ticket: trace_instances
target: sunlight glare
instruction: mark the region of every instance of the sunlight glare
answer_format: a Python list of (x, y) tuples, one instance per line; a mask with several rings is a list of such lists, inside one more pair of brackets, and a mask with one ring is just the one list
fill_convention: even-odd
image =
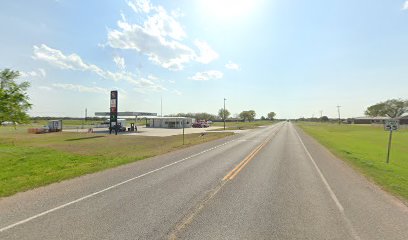
[(257, 1), (253, 0), (201, 0), (201, 6), (205, 11), (208, 15), (220, 18), (227, 18), (242, 17), (250, 13), (253, 7), (256, 5)]

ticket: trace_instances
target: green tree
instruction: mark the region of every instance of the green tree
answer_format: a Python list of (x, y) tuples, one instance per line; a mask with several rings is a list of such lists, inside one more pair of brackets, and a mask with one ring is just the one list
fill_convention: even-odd
[(224, 112), (224, 109), (222, 108), (220, 109), (219, 109), (218, 113), (218, 117), (222, 119), (222, 120), (229, 118), (229, 117), (231, 114), (226, 108)]
[(408, 100), (396, 99), (391, 99), (386, 101), (378, 103), (367, 108), (366, 112), (365, 110), (365, 115), (373, 117), (380, 116), (387, 116), (391, 118), (395, 118), (400, 116), (408, 112)]
[(244, 111), (239, 114), (240, 118), (244, 120), (244, 121), (248, 121), (250, 122), (254, 120), (256, 115), (255, 111), (254, 110), (250, 110), (248, 111)]
[(14, 71), (9, 69), (5, 69), (0, 72), (0, 122), (9, 121), (15, 123), (22, 123), (27, 122), (29, 118), (26, 112), (31, 108), (32, 104), (29, 103), (29, 98), (26, 92), (30, 85), (30, 83), (28, 82), (17, 83), (16, 80), (20, 75), (19, 71)]
[(270, 114), (269, 112), (267, 116), (268, 118), (268, 119), (272, 121), (272, 119), (273, 121), (276, 115), (276, 113), (274, 112), (270, 112)]
[(322, 116), (321, 118), (320, 116), (320, 121), (325, 122), (329, 121), (329, 118), (326, 116)]
[(195, 113), (195, 119), (198, 120), (210, 120), (212, 121), (216, 119), (216, 116), (212, 114), (203, 112), (204, 113)]
[(262, 115), (260, 119), (262, 120), (266, 120), (267, 119), (263, 116)]

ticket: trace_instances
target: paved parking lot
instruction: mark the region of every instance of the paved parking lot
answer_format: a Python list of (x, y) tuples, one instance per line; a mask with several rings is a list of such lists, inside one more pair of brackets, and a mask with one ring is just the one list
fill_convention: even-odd
[[(124, 132), (118, 133), (122, 135), (135, 136), (154, 136), (163, 137), (176, 135), (180, 135), (184, 132), (183, 131), (182, 129), (177, 129), (155, 128), (147, 128), (144, 126), (138, 126), (138, 131), (136, 132)], [(185, 134), (199, 133), (208, 132), (208, 131), (213, 132), (218, 132), (216, 131), (218, 128), (221, 132), (222, 128), (223, 127), (211, 127), (207, 128), (185, 128)], [(108, 133), (108, 129), (104, 128), (93, 128), (92, 130), (94, 134), (95, 133), (107, 134)], [(65, 129), (62, 131), (67, 132), (81, 132), (85, 133), (89, 131), (89, 129), (81, 129), (77, 128), (79, 129)], [(244, 132), (249, 130), (232, 130), (228, 132), (230, 132), (239, 133)]]
[[(136, 133), (124, 133), (124, 135), (128, 135), (149, 136), (158, 136), (163, 137), (168, 136), (179, 135), (183, 133), (183, 129), (176, 129), (156, 128), (147, 128), (143, 126), (138, 126), (138, 132)], [(211, 130), (213, 133), (213, 131), (218, 129), (222, 130), (222, 127), (210, 127), (208, 128), (185, 128), (185, 134), (200, 133), (206, 132)]]

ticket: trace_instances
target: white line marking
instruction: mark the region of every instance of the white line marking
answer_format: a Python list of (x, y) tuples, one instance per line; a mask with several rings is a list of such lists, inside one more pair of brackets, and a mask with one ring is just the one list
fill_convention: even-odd
[(314, 159), (306, 147), (304, 143), (300, 137), (296, 129), (295, 128), (295, 132), (300, 142), (309, 158), (313, 164), (321, 179), (327, 189), (328, 190), (331, 197), (335, 203), (338, 208), (348, 227), (354, 239), (359, 240), (360, 240), (360, 238), (357, 234), (352, 225), (350, 221), (345, 214), (344, 209), (344, 208), (339, 201), (329, 184), (319, 168), (316, 163)]
[(56, 207), (40, 213), (15, 223), (7, 226), (0, 229), (0, 233), (15, 227), (22, 224), (26, 223), (35, 219), (53, 212), (66, 207), (97, 195), (127, 183), (137, 179), (153, 173), (164, 169), (176, 164), (183, 162), (187, 160), (203, 154), (218, 148), (226, 145), (237, 140), (234, 139), (224, 143), (205, 150), (201, 152), (194, 154), (190, 156), (177, 161), (166, 165), (148, 172), (121, 182), (101, 190), (90, 194), (72, 201)]

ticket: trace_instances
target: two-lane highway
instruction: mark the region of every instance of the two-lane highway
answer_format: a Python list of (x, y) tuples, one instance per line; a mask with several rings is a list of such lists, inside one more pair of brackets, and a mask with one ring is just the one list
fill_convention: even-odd
[(285, 122), (251, 131), (237, 136), (215, 141), (135, 163), (26, 192), (0, 200), (0, 239), (211, 239), (408, 239), (408, 209), (401, 202), (378, 189), (331, 154), (315, 141), (298, 130), (290, 123)]

